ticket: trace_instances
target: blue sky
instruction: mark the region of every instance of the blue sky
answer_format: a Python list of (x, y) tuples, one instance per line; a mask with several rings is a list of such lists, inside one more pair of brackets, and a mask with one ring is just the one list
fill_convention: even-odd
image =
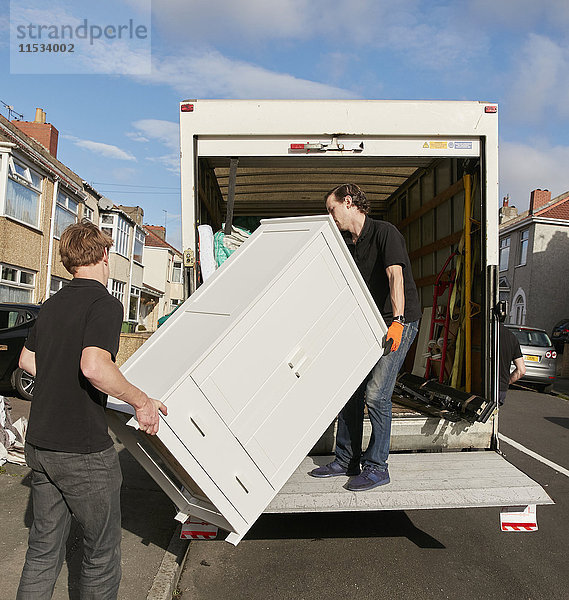
[[(569, 3), (565, 0), (389, 0), (152, 0), (151, 70), (143, 51), (133, 46), (101, 44), (94, 60), (75, 63), (80, 74), (51, 75), (10, 74), (9, 1), (0, 0), (0, 99), (33, 121), (36, 106), (43, 108), (60, 133), (58, 158), (117, 203), (143, 206), (146, 223), (167, 225), (168, 241), (180, 247), (180, 212), (178, 152), (178, 101), (188, 98), (336, 98), (484, 100), (500, 103), (500, 192), (521, 210), (527, 209), (531, 189), (550, 189), (554, 196), (569, 190)], [(86, 14), (104, 24), (143, 18), (149, 0), (107, 0), (96, 3), (79, 0), (50, 0), (48, 13), (38, 13), (38, 18), (74, 22)], [(18, 0), (17, 5), (46, 6), (37, 0)]]

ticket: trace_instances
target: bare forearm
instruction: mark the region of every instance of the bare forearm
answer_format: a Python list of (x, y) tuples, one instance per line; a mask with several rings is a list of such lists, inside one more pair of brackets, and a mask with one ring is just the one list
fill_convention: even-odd
[(514, 360), (515, 370), (511, 372), (509, 382), (511, 384), (515, 382), (525, 375), (526, 370), (525, 365), (523, 358), (518, 358)]
[(36, 368), (35, 353), (30, 351), (24, 346), (21, 352), (19, 360), (19, 367), (24, 370), (31, 375), (35, 377), (36, 373)]
[(393, 315), (396, 316), (404, 314), (405, 304), (404, 285), (402, 269), (399, 265), (386, 268), (390, 289), (390, 297)]
[(137, 410), (144, 406), (148, 399), (147, 395), (134, 385), (128, 382), (115, 363), (111, 361), (102, 361), (98, 364), (96, 369), (88, 370), (85, 375), (89, 381), (94, 387), (102, 392), (125, 402), (133, 406)]

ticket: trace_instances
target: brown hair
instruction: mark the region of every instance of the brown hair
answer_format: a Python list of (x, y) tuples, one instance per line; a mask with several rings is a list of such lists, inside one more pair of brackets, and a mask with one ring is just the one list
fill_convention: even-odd
[(113, 239), (88, 220), (84, 219), (79, 223), (71, 225), (65, 229), (61, 236), (60, 241), (59, 250), (62, 262), (65, 267), (71, 274), (75, 274), (78, 267), (92, 265), (96, 264), (102, 260), (104, 255), (105, 249), (109, 249), (113, 244)]
[(354, 205), (364, 214), (368, 214), (370, 211), (370, 204), (364, 192), (356, 184), (348, 183), (336, 187), (325, 195), (325, 201), (332, 195), (341, 202), (343, 202), (346, 196), (350, 196)]

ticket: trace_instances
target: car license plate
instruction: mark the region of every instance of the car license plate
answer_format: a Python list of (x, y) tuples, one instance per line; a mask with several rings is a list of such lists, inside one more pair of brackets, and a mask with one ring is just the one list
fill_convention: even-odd
[(524, 355), (524, 359), (531, 362), (538, 362), (540, 361), (540, 357), (535, 355)]

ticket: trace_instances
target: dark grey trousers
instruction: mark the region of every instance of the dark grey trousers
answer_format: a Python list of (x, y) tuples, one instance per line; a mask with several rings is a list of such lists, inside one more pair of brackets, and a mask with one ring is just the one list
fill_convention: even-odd
[(82, 563), (80, 585), (80, 596), (82, 600), (116, 600), (121, 576), (121, 557), (120, 553), (121, 531), (120, 492), (122, 477), (117, 453), (114, 446), (101, 452), (84, 454), (60, 452), (41, 449), (26, 443), (26, 460), (32, 471), (31, 495), (33, 510), (33, 523), (30, 530), (27, 554), (17, 594), (17, 600), (46, 600), (50, 599), (64, 560), (72, 515), (76, 518), (83, 528), (84, 538), (84, 554)]

